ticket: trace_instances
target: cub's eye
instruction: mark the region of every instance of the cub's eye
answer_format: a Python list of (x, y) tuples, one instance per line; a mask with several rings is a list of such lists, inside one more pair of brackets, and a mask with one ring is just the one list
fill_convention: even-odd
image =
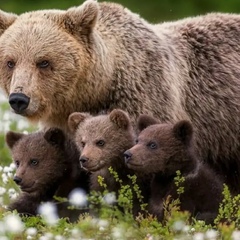
[(135, 143), (138, 144), (139, 140), (137, 139), (136, 138)]
[(101, 147), (105, 145), (105, 141), (103, 140), (98, 140), (96, 143), (97, 146)]
[(151, 149), (156, 149), (157, 148), (157, 144), (154, 142), (150, 142), (147, 146)]
[(18, 168), (20, 164), (21, 163), (17, 160), (16, 159), (15, 164), (16, 168)]
[(31, 159), (30, 161), (30, 165), (34, 166), (38, 165), (39, 161), (35, 159)]
[(13, 61), (8, 61), (7, 64), (8, 68), (12, 69), (13, 67), (14, 69), (15, 63), (14, 61)]
[(45, 60), (43, 61), (42, 61), (38, 63), (37, 62), (37, 67), (42, 68), (47, 68), (49, 65), (49, 61)]
[(86, 144), (86, 143), (82, 141), (81, 143), (81, 147), (84, 148)]

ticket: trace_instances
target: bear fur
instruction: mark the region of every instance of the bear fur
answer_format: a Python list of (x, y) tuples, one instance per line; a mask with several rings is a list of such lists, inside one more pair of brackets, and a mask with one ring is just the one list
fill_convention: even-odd
[[(82, 113), (78, 112), (72, 113), (69, 117), (69, 127), (75, 136), (75, 142), (81, 152), (80, 161), (82, 168), (91, 173), (90, 178), (90, 190), (102, 192), (106, 189), (98, 183), (98, 176), (103, 177), (108, 191), (118, 193), (118, 191), (122, 185), (132, 184), (132, 182), (127, 175), (132, 175), (135, 173), (126, 167), (123, 153), (134, 145), (135, 139), (135, 133), (129, 117), (127, 113), (119, 109), (115, 109), (108, 114), (101, 114), (96, 116), (92, 116), (87, 113)], [(143, 197), (147, 196), (146, 192), (149, 192), (149, 189), (144, 189), (144, 185), (142, 179), (136, 180), (142, 192)], [(136, 214), (140, 210), (139, 205), (139, 200), (135, 199), (133, 202), (133, 213)], [(110, 172), (108, 167), (111, 167), (118, 175), (122, 183), (120, 184)]]
[(191, 121), (195, 130), (197, 151), (201, 158), (208, 163), (225, 178), (226, 183), (229, 183), (233, 192), (240, 192), (240, 72), (240, 51), (239, 47), (240, 27), (240, 16), (236, 14), (213, 13), (177, 21), (153, 25), (119, 4), (87, 0), (82, 5), (65, 10), (41, 10), (24, 13), (18, 16), (0, 11), (0, 85), (9, 98), (9, 102), (13, 110), (33, 121), (39, 121), (44, 127), (58, 127), (68, 132), (67, 119), (72, 112), (88, 112), (95, 114), (105, 110), (111, 110), (118, 108), (126, 110), (134, 120), (142, 113), (152, 115), (162, 122), (168, 121), (174, 122), (184, 119)]
[[(45, 131), (39, 131), (34, 133), (26, 134), (9, 131), (6, 135), (6, 142), (9, 147), (10, 148), (13, 160), (16, 166), (16, 172), (13, 180), (18, 184), (21, 190), (20, 194), (17, 199), (10, 203), (9, 207), (10, 211), (15, 209), (20, 213), (26, 215), (37, 215), (39, 205), (43, 202), (51, 201), (54, 202), (54, 196), (65, 198), (67, 198), (71, 191), (76, 188), (81, 188), (87, 193), (89, 190), (89, 175), (80, 169), (79, 158), (80, 154), (73, 141), (72, 141), (66, 137), (62, 130), (56, 128), (52, 128)], [(67, 211), (67, 205), (57, 203), (59, 216), (64, 217), (68, 217), (72, 220), (76, 220), (78, 216), (78, 213), (73, 211)]]
[[(136, 145), (124, 153), (127, 166), (131, 169), (140, 174), (155, 174), (151, 183), (151, 195), (149, 203), (149, 212), (156, 216), (161, 222), (164, 217), (164, 212), (163, 205), (169, 195), (174, 199), (180, 198), (180, 209), (189, 211), (194, 218), (205, 221), (212, 224), (218, 213), (219, 205), (222, 200), (223, 183), (222, 179), (213, 172), (207, 165), (200, 162), (196, 154), (194, 147), (194, 142), (193, 129), (191, 123), (185, 120), (181, 120), (174, 124), (168, 123), (159, 124), (151, 117), (144, 115), (140, 115), (138, 123), (138, 127), (141, 132), (138, 137)], [(185, 177), (185, 182), (180, 185), (184, 187), (184, 191), (179, 197), (174, 180), (177, 170), (180, 170), (182, 176)]]

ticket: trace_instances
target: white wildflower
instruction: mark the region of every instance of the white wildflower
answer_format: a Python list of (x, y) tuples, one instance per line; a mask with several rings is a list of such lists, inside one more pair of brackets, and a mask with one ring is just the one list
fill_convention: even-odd
[(10, 239), (6, 236), (0, 236), (0, 240), (8, 240)]
[(69, 195), (69, 200), (70, 204), (74, 205), (72, 206), (83, 207), (87, 205), (87, 196), (84, 190), (83, 190), (79, 188), (76, 188), (72, 190)]
[(55, 240), (65, 240), (65, 238), (64, 237), (60, 235), (56, 235), (55, 238)]
[(99, 227), (99, 230), (102, 231), (107, 230), (105, 229), (109, 226), (109, 222), (107, 220), (101, 219), (97, 222), (97, 223)]
[(174, 222), (173, 226), (172, 227), (174, 231), (182, 231), (185, 226), (185, 225), (184, 221), (179, 220), (179, 221)]
[(107, 193), (104, 197), (103, 199), (105, 203), (109, 205), (114, 205), (112, 204), (116, 203), (116, 196), (114, 192), (110, 193)]
[(112, 233), (113, 239), (124, 239), (124, 234), (125, 230), (121, 227), (119, 226), (117, 226), (112, 229)]
[(205, 238), (211, 240), (216, 240), (218, 236), (218, 232), (216, 230), (212, 229), (208, 230), (207, 230), (205, 234)]
[(202, 233), (198, 232), (193, 235), (193, 240), (204, 240), (204, 233)]
[(0, 195), (3, 195), (6, 191), (7, 190), (3, 187), (0, 187)]
[(20, 118), (17, 122), (17, 129), (22, 130), (28, 127), (29, 127), (29, 126), (28, 122), (24, 119)]
[(4, 173), (7, 173), (12, 171), (10, 167), (9, 166), (5, 166), (3, 170)]
[(39, 214), (42, 215), (43, 219), (45, 220), (47, 224), (52, 225), (56, 224), (58, 220), (58, 217), (56, 205), (54, 205), (54, 204), (50, 202), (46, 202), (46, 203), (41, 204), (38, 209)]
[(4, 217), (4, 219), (5, 227), (8, 232), (15, 233), (19, 233), (23, 231), (24, 227), (24, 226), (23, 222), (22, 222), (20, 217), (18, 215), (14, 215), (10, 214), (12, 215), (8, 215)]
[(11, 163), (9, 166), (9, 168), (12, 170), (10, 171), (14, 171), (16, 168), (16, 167), (15, 163)]
[(2, 180), (4, 184), (7, 184), (9, 179), (8, 178), (6, 174), (4, 172), (2, 175)]
[(232, 240), (239, 240), (240, 238), (240, 231), (236, 230), (234, 232), (233, 230), (232, 236)]
[(0, 235), (4, 235), (6, 231), (5, 227), (5, 223), (1, 221), (0, 222)]
[(27, 235), (34, 236), (37, 234), (37, 229), (33, 227), (31, 227), (27, 229), (26, 232)]

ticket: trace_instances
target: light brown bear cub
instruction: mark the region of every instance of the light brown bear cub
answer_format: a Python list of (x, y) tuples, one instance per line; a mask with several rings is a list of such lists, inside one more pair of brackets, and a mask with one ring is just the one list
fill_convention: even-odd
[[(118, 109), (116, 109), (108, 114), (94, 116), (84, 113), (74, 113), (69, 116), (69, 126), (72, 131), (75, 132), (75, 138), (76, 144), (81, 152), (80, 160), (82, 168), (91, 172), (91, 190), (102, 191), (105, 189), (98, 184), (98, 176), (104, 177), (104, 182), (106, 183), (108, 191), (117, 193), (120, 188), (120, 184), (115, 179), (113, 175), (108, 171), (111, 166), (113, 170), (118, 173), (120, 179), (122, 180), (123, 184), (131, 184), (131, 181), (127, 175), (133, 175), (133, 171), (127, 168), (124, 161), (124, 157), (123, 153), (128, 149), (134, 145), (135, 138), (135, 134), (128, 115), (127, 113)], [(137, 205), (134, 211), (136, 214), (138, 206)], [(144, 190), (142, 188), (143, 193), (144, 195)]]
[[(89, 189), (89, 176), (85, 172), (81, 171), (79, 163), (79, 153), (73, 141), (67, 138), (61, 129), (52, 128), (45, 131), (39, 131), (34, 133), (26, 134), (18, 133), (10, 131), (6, 133), (6, 142), (11, 151), (13, 160), (16, 166), (16, 173), (13, 180), (18, 184), (22, 191), (17, 199), (10, 204), (9, 209), (12, 210), (16, 209), (20, 213), (28, 215), (36, 215), (38, 207), (41, 202), (49, 201), (53, 201), (54, 195), (61, 197), (68, 197), (68, 194), (75, 188), (79, 187), (86, 191)], [(64, 210), (65, 208), (63, 204), (59, 204), (59, 216), (69, 217), (65, 214), (70, 214), (72, 218), (74, 214)]]
[(219, 204), (222, 199), (223, 182), (208, 166), (200, 163), (194, 148), (194, 142), (193, 129), (190, 122), (184, 120), (180, 121), (175, 124), (160, 124), (154, 119), (146, 115), (140, 115), (138, 122), (138, 127), (141, 132), (138, 137), (136, 145), (124, 153), (127, 166), (132, 169), (137, 173), (145, 174), (154, 173), (154, 177), (151, 183), (151, 197), (149, 203), (149, 212), (157, 216), (160, 221), (163, 220), (163, 203), (170, 194), (174, 200), (178, 198), (177, 189), (174, 180), (178, 169), (185, 178), (184, 187), (184, 192), (180, 196), (180, 206), (181, 210), (187, 210), (197, 219), (205, 220), (208, 223), (212, 223), (218, 212)]

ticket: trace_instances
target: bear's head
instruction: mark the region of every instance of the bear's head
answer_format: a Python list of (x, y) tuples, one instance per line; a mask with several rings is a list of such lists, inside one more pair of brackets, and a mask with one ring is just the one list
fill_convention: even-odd
[(41, 131), (34, 133), (26, 134), (9, 131), (6, 135), (6, 142), (11, 152), (13, 161), (16, 166), (16, 172), (13, 180), (18, 184), (23, 192), (26, 192), (36, 196), (50, 193), (47, 191), (54, 191), (63, 177), (68, 173), (69, 164), (64, 153), (65, 136), (61, 130), (54, 128), (48, 130), (45, 132)]
[(124, 164), (123, 153), (134, 144), (134, 132), (129, 117), (126, 112), (118, 109), (115, 109), (108, 114), (104, 115), (92, 116), (88, 114), (84, 113), (72, 113), (69, 117), (68, 121), (70, 130), (75, 133), (75, 141), (81, 153), (80, 160), (81, 165), (85, 170), (93, 172), (97, 171), (104, 168), (108, 168), (110, 166), (120, 166)]
[[(91, 93), (99, 91), (104, 87), (101, 81), (92, 81), (96, 84), (88, 84), (87, 78), (94, 79), (93, 73), (98, 74), (94, 70), (98, 64), (96, 61), (102, 61), (98, 49), (104, 50), (100, 42), (96, 45), (95, 36), (97, 39), (97, 34), (93, 31), (97, 21), (99, 13), (99, 5), (97, 1), (93, 0), (88, 0), (78, 7), (73, 7), (65, 11), (61, 10), (42, 10), (24, 13), (19, 16), (1, 11), (0, 14), (0, 85), (9, 98), (9, 102), (13, 111), (26, 117), (31, 121), (38, 121), (40, 120), (48, 126), (56, 126), (62, 128), (61, 123), (64, 122), (67, 126), (67, 120), (70, 113), (77, 111), (76, 108), (85, 111), (86, 106), (94, 100)], [(83, 94), (79, 94), (78, 89), (81, 88)], [(109, 68), (102, 70), (107, 72)]]
[(193, 129), (191, 123), (188, 121), (182, 120), (174, 124), (168, 123), (164, 123), (160, 124), (156, 119), (146, 115), (140, 115), (137, 125), (140, 132), (135, 145), (124, 153), (126, 165), (130, 168), (137, 172), (146, 173), (162, 173), (168, 175), (175, 174), (177, 170), (187, 170), (191, 166), (192, 168), (193, 158), (193, 149), (192, 145), (193, 137)]

